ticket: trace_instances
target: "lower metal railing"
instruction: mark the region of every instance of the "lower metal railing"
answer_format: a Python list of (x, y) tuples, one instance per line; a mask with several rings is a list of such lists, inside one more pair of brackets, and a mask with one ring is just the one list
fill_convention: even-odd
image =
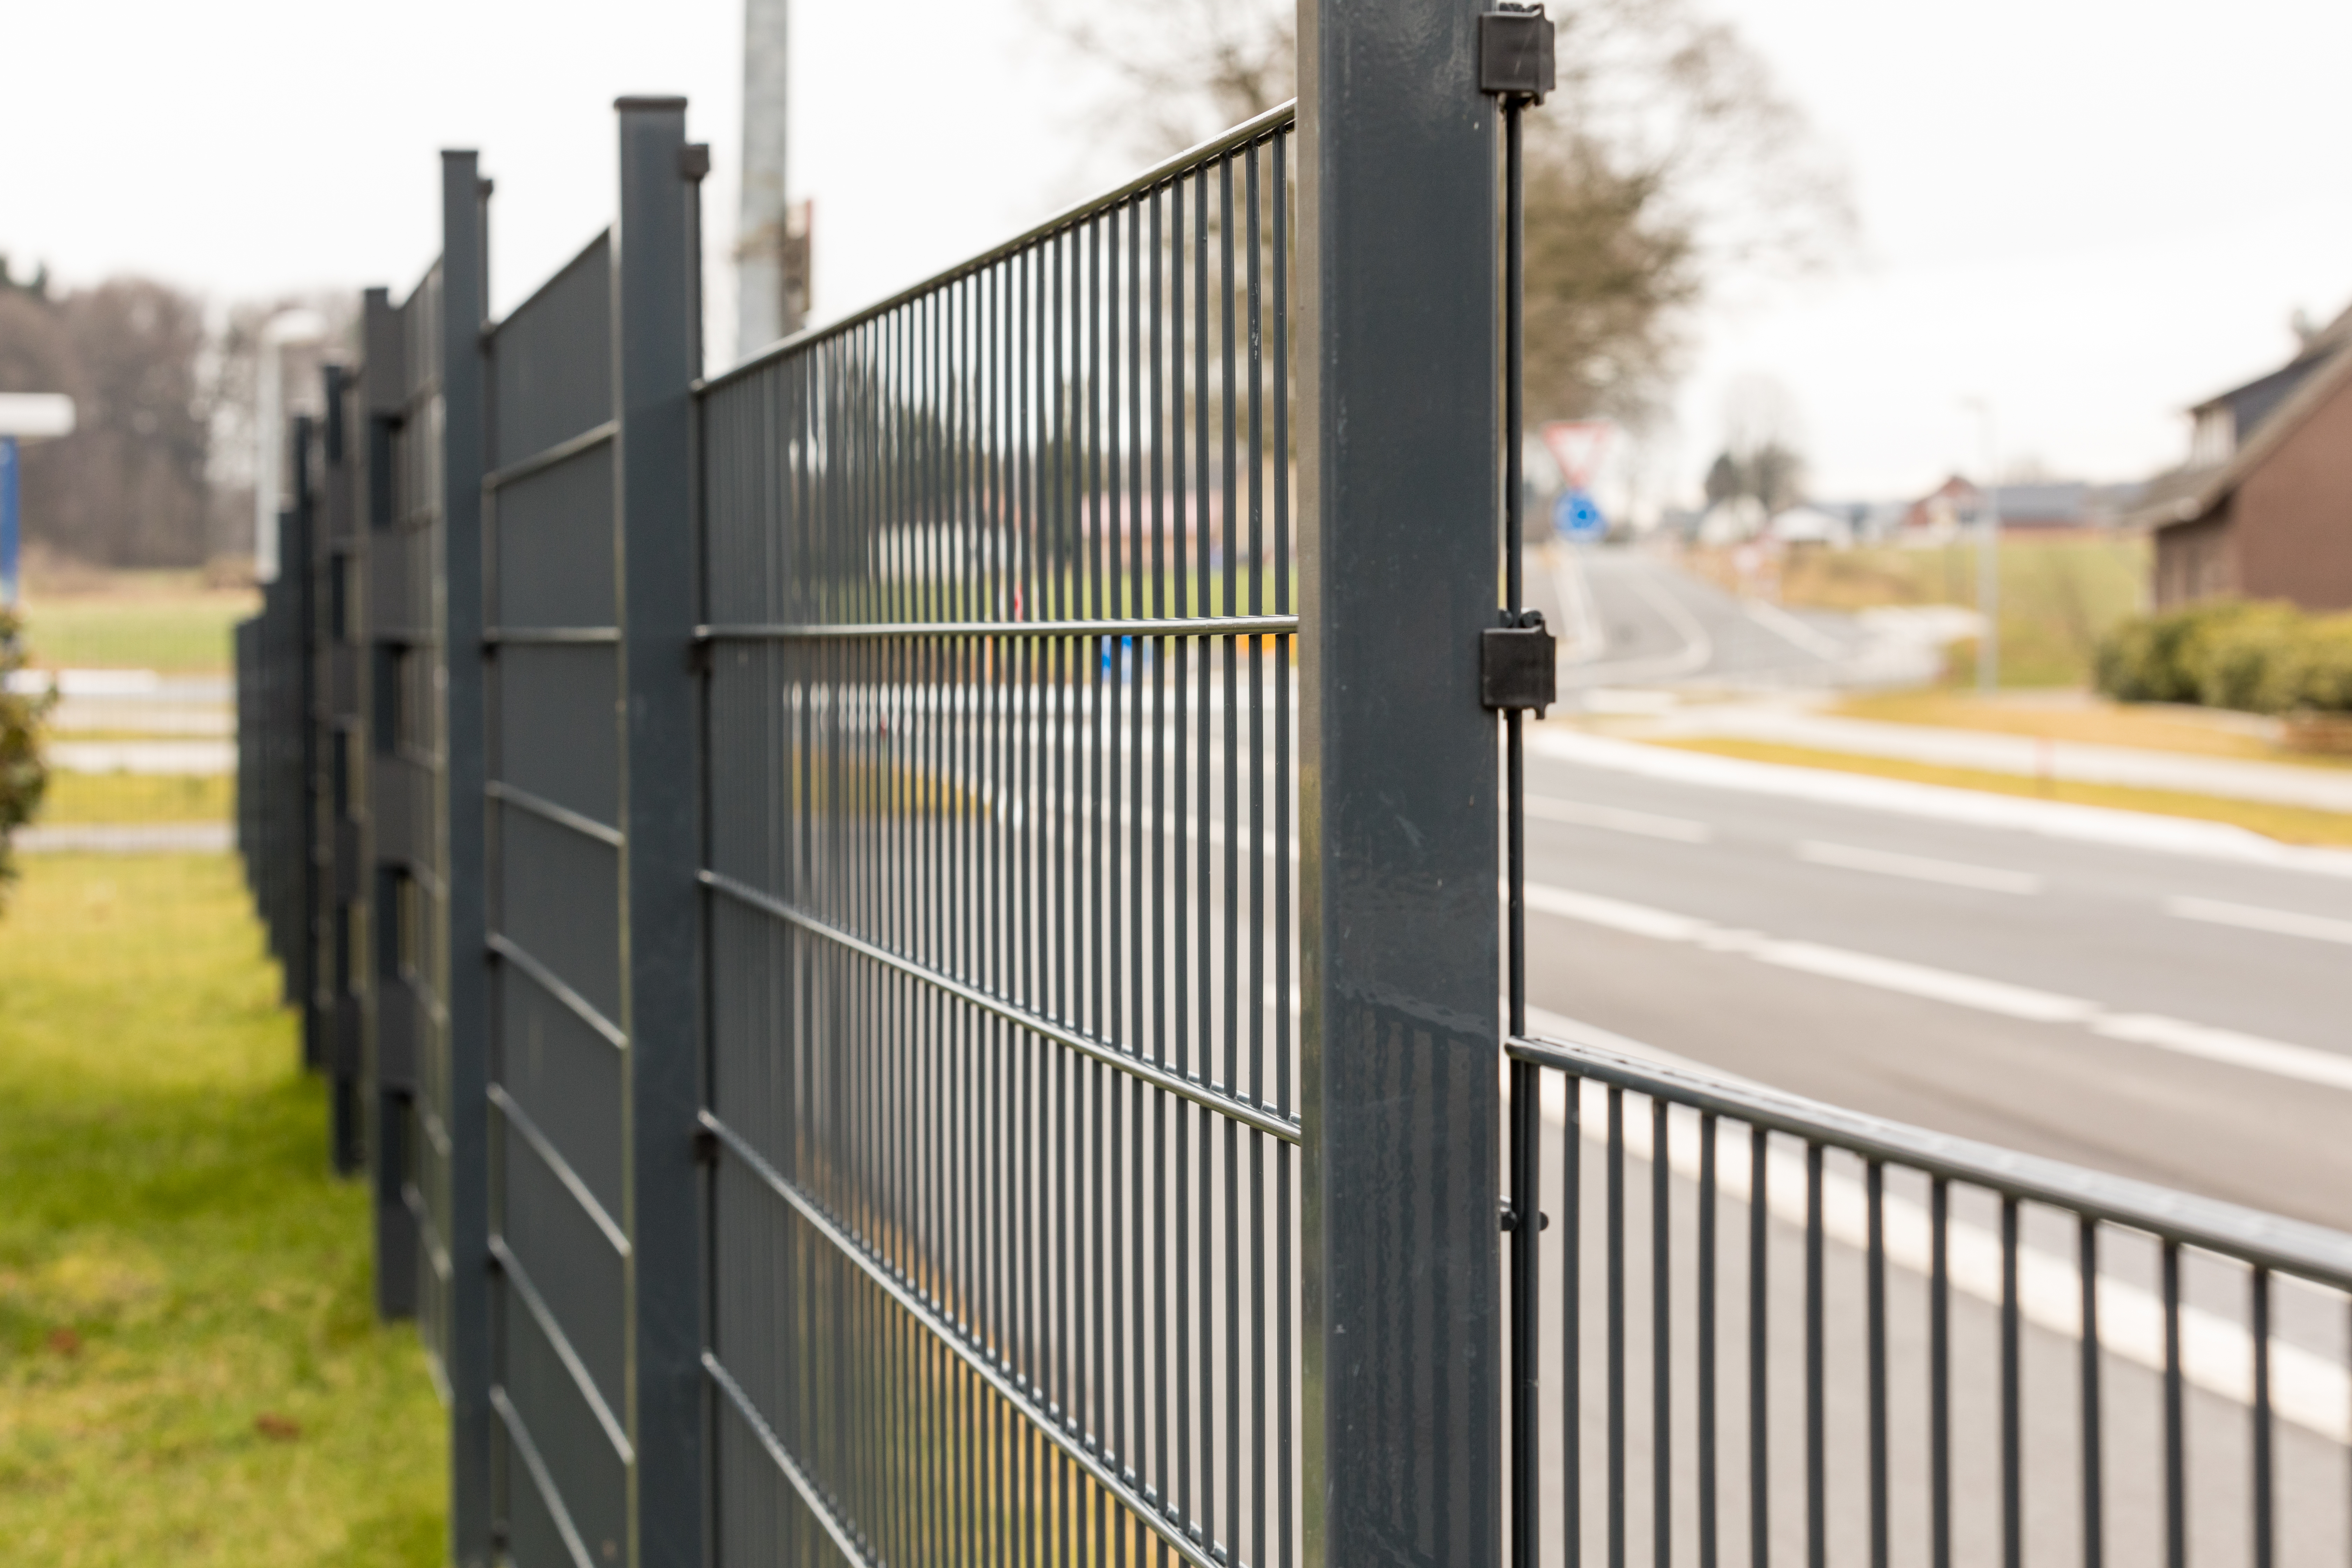
[(1515, 1563), (1852, 1562), (1890, 1563), (2341, 1562), (2351, 1552), (2352, 1237), (1583, 1044), (1514, 1037), (1507, 1253), (1516, 1341), (1513, 1429), (1534, 1440), (1511, 1485)]

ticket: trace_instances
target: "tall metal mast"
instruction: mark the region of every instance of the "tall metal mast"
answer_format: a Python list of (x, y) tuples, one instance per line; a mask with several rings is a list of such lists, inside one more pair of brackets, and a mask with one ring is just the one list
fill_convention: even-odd
[(796, 225), (787, 200), (788, 0), (745, 0), (741, 174), (737, 247), (738, 301), (737, 358), (744, 358), (799, 329), (805, 312), (807, 294), (807, 227), (804, 217)]

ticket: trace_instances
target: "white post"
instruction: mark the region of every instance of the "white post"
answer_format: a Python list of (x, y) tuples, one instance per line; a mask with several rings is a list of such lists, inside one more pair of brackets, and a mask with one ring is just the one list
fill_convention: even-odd
[(786, 252), (790, 242), (786, 176), (789, 0), (745, 0), (742, 142), (738, 229), (736, 358), (740, 361), (798, 329), (786, 296)]
[(2001, 524), (1999, 499), (1995, 413), (1990, 400), (1973, 400), (1981, 420), (1985, 481), (1981, 488), (1979, 560), (1979, 610), (1985, 623), (1980, 641), (1978, 673), (1979, 691), (1989, 695), (1998, 690), (2000, 647), (1998, 619), (2000, 607), (1999, 557)]
[(281, 311), (264, 323), (259, 335), (256, 427), (256, 503), (255, 568), (257, 582), (275, 582), (279, 571), (278, 514), (283, 503), (284, 439), (283, 349), (294, 343), (318, 342), (325, 334), (325, 321), (313, 310), (299, 309)]

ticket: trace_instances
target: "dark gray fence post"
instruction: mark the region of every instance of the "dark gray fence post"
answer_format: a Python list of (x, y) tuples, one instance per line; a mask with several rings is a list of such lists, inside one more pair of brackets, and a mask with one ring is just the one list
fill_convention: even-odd
[(473, 151), (443, 153), (442, 319), (439, 324), (443, 416), (442, 652), (445, 659), (446, 892), (449, 972), (446, 1129), (450, 1143), (448, 1250), (452, 1269), (446, 1373), (450, 1384), (452, 1441), (451, 1540), (453, 1560), (465, 1568), (489, 1562), (494, 1551), (490, 1459), (487, 1057), (490, 1028), (486, 901), (484, 601), (481, 527), (486, 416), (481, 335), (487, 318), (487, 194)]
[(385, 996), (406, 984), (399, 973), (396, 886), (391, 868), (380, 858), (393, 847), (376, 834), (377, 797), (392, 763), (397, 698), (387, 634), (408, 633), (412, 626), (397, 618), (389, 582), (405, 584), (395, 527), (394, 435), (404, 409), (408, 384), (398, 314), (385, 288), (370, 288), (362, 298), (360, 416), (363, 424), (358, 457), (362, 551), (383, 550), (366, 580), (361, 680), (367, 722), (367, 821), (360, 896), (368, 901), (371, 952), (362, 956), (371, 968), (362, 1032), (362, 1091), (365, 1099), (365, 1142), (372, 1173), (377, 1314), (387, 1321), (415, 1317), (417, 1306), (418, 1230), (405, 1196), (411, 1104), (415, 1089), (415, 1042), (404, 1022), (394, 1039), (386, 1029), (383, 1010)]
[(1496, 153), (1493, 112), (1475, 71), (1476, 0), (1307, 0), (1300, 7), (1302, 448), (1302, 858), (1306, 1127), (1306, 1546), (1308, 1563), (1495, 1564), (1500, 1557), (1497, 812), (1496, 733), (1479, 701), (1477, 647), (1496, 605)]
[(698, 798), (690, 398), (699, 367), (698, 238), (693, 176), (685, 162), (683, 98), (619, 99), (621, 182), (615, 247), (615, 373), (624, 723), (624, 1022), (629, 1043), (628, 1187), (633, 1342), (635, 1563), (689, 1565), (702, 1562), (705, 1429), (699, 1356), (703, 1340), (700, 1177), (693, 1150), (700, 1100)]

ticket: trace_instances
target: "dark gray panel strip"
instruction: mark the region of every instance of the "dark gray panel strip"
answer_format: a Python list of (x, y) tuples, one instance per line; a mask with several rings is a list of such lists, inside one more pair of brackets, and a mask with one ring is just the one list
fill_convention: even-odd
[(551, 996), (563, 1005), (616, 1048), (625, 1049), (628, 1044), (626, 1033), (534, 957), (502, 933), (493, 933), (488, 940), (488, 950), (522, 972)]
[(614, 645), (620, 641), (619, 629), (608, 626), (552, 627), (491, 627), (485, 631), (483, 639), (485, 647), (506, 646), (545, 646)]
[(945, 1344), (1012, 1406), (1028, 1415), (1035, 1428), (1181, 1557), (1197, 1568), (1232, 1568), (1188, 1537), (1186, 1523), (1153, 1504), (1033, 1399), (1000, 1364), (961, 1334), (890, 1268), (839, 1227), (820, 1205), (780, 1173), (736, 1132), (706, 1110), (698, 1119), (731, 1153), (798, 1213), (805, 1222), (929, 1333)]
[(628, 1258), (633, 1250), (627, 1235), (604, 1207), (588, 1186), (501, 1083), (492, 1083), (488, 1092), (491, 1102), (499, 1108), (511, 1127), (522, 1135), (526, 1142), (595, 1223), (618, 1256)]
[(490, 1386), (489, 1402), (498, 1414), (567, 1546), (575, 1568), (596, 1568), (544, 1462), (530, 1436), (527, 1427), (500, 1384)]
[(1076, 637), (1212, 637), (1297, 634), (1300, 624), (1297, 616), (1274, 616), (1003, 622), (989, 621), (848, 624), (720, 624), (696, 627), (696, 637), (702, 641), (779, 641), (911, 638), (924, 637), (960, 637), (1028, 639)]
[(483, 489), (489, 492), (529, 478), (613, 440), (618, 430), (618, 421), (609, 420), (533, 455), (519, 460), (484, 477)]
[(715, 890), (841, 946), (1145, 1082), (1292, 1144), (1301, 1142), (1300, 1125), (1276, 1111), (1229, 1094), (1216, 1086), (1170, 1070), (851, 934), (734, 879), (706, 870), (699, 879)]
[(705, 1369), (830, 1538), (842, 1555), (853, 1564), (866, 1564), (872, 1562), (835, 1513), (826, 1500), (797, 1464), (751, 1401), (715, 1356), (706, 1350), (701, 1358)]
[(588, 1369), (524, 1269), (499, 1233), (493, 1232), (489, 1247), (507, 1279), (540, 1327), (589, 1405), (622, 1465), (634, 1464), (635, 1452), (619, 1421), (599, 1392)]
[(551, 822), (617, 848), (625, 846), (625, 835), (618, 829), (508, 784), (493, 780), (485, 786), (485, 793), (490, 797), (516, 806)]

